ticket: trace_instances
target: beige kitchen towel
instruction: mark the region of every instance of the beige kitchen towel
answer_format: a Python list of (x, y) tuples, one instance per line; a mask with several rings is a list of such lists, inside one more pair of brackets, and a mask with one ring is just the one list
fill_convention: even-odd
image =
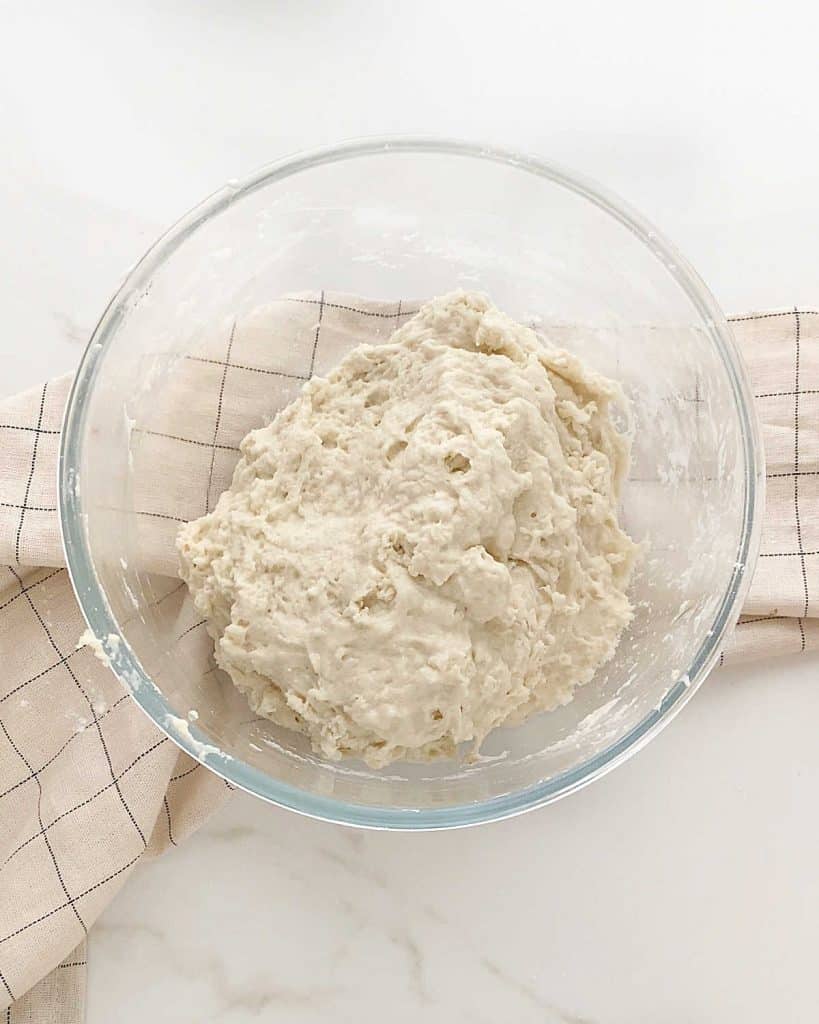
[[(0, 1004), (9, 1022), (74, 1024), (83, 1018), (85, 935), (142, 857), (179, 844), (227, 795), (225, 783), (181, 753), (147, 719), (88, 648), (74, 649), (84, 626), (65, 571), (56, 513), (56, 463), (62, 414), (70, 381), (66, 377), (0, 403)], [(283, 299), (271, 305), (262, 320), (247, 318), (190, 355), (186, 364), (193, 401), (158, 409), (151, 435), (136, 439), (160, 471), (139, 495), (138, 511), (147, 528), (148, 556), (156, 566), (174, 573), (173, 536), (180, 522), (203, 514), (228, 482), (241, 436), (275, 406), (293, 396), (312, 373), (325, 373), (354, 340), (382, 341), (416, 309), (404, 303), (370, 303), (329, 293)], [(793, 309), (733, 318), (734, 330), (751, 373), (767, 451), (768, 496), (761, 557), (744, 615), (724, 655), (724, 661), (819, 648), (819, 311)]]

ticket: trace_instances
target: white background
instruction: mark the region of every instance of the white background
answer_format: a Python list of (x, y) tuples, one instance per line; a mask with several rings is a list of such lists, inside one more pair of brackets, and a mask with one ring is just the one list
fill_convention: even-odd
[[(323, 0), (167, 0), (13, 3), (0, 0), (0, 227), (1, 381), (6, 394), (72, 368), (117, 280), (165, 225), (226, 180), (291, 151), (362, 134), (433, 132), (507, 143), (573, 166), (620, 193), (658, 225), (694, 263), (728, 313), (819, 301), (819, 18), (814, 5), (702, 2), (363, 3)], [(359, 1022), (392, 1021), (641, 1024), (802, 1022), (816, 1020), (815, 954), (819, 947), (817, 661), (804, 660), (715, 675), (669, 729), (633, 761), (579, 795), (522, 819), (460, 833), (413, 836), (353, 832), (299, 818), (240, 797), (182, 849), (137, 873), (92, 934), (89, 1024), (204, 1021)]]

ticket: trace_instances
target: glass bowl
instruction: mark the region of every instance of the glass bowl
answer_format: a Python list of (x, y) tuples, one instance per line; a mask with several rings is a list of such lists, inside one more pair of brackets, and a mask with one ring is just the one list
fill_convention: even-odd
[[(510, 816), (576, 790), (632, 755), (682, 707), (709, 672), (741, 607), (757, 553), (764, 473), (751, 392), (725, 318), (695, 272), (645, 220), (594, 184), (533, 157), (464, 142), (401, 138), (358, 141), (283, 160), (221, 190), (176, 223), (133, 269), (105, 312), (80, 363), (68, 403), (60, 453), (60, 514), (68, 566), (83, 614), (110, 657), (112, 668), (148, 716), (184, 750), (233, 784), (270, 802), (335, 822), (384, 828), (429, 829), (471, 824)], [(179, 520), (203, 514), (204, 509), (172, 506), (197, 480), (210, 502), (228, 482), (236, 453), (220, 441), (259, 426), (259, 416), (236, 408), (210, 436), (186, 437), (174, 450), (204, 451), (204, 461), (176, 463), (147, 441), (167, 432), (168, 416), (207, 412), (219, 425), (218, 388), (180, 395), (179, 380), (188, 359), (212, 366), (216, 381), (241, 372), (222, 349), (224, 324), (284, 295), (319, 296), (328, 290), (383, 303), (384, 337), (390, 335), (397, 300), (430, 297), (461, 287), (483, 291), (503, 310), (622, 382), (631, 401), (634, 435), (632, 466), (622, 494), (622, 522), (644, 550), (630, 590), (637, 612), (613, 659), (566, 706), (489, 736), (476, 763), (397, 764), (376, 771), (359, 762), (332, 763), (314, 755), (302, 738), (256, 718), (213, 663), (211, 646), (174, 571), (173, 542)], [(313, 331), (296, 329), (269, 337), (272, 380), (287, 380), (296, 388), (311, 366)], [(268, 416), (296, 394), (271, 383)]]

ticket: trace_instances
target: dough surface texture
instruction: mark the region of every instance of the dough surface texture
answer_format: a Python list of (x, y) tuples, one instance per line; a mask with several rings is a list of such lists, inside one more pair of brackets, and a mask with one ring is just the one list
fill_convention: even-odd
[(385, 344), (358, 346), (325, 378), (314, 378), (271, 423), (246, 435), (231, 485), (211, 513), (182, 527), (177, 540), (183, 576), (215, 642), (215, 657), (257, 714), (308, 736), (315, 751), (328, 758), (358, 757), (377, 768), (399, 759), (424, 760), (455, 755), (459, 744), (469, 741), (475, 751), (490, 730), (565, 703), (612, 655), (633, 611), (626, 593), (636, 548), (617, 523), (617, 494), (628, 463), (628, 443), (615, 427), (611, 412), (625, 403), (618, 386), (500, 312), (480, 294), (455, 292), (429, 302)]

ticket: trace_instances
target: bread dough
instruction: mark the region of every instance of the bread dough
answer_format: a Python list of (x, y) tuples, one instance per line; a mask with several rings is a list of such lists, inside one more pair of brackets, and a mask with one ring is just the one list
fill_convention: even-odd
[(628, 445), (611, 418), (612, 406), (624, 403), (620, 388), (565, 352), (545, 347), (532, 330), (509, 319), (481, 295), (456, 292), (429, 302), (385, 344), (359, 346), (326, 379), (316, 378), (270, 424), (246, 435), (230, 489), (222, 494), (213, 512), (182, 527), (177, 540), (183, 576), (215, 642), (215, 656), (256, 713), (308, 736), (315, 751), (331, 759), (351, 754), (378, 768), (400, 758), (423, 760), (452, 755), (463, 741), (477, 748), (490, 729), (566, 703), (611, 655), (632, 613), (626, 590), (636, 549), (616, 519), (618, 488), (628, 462)]

